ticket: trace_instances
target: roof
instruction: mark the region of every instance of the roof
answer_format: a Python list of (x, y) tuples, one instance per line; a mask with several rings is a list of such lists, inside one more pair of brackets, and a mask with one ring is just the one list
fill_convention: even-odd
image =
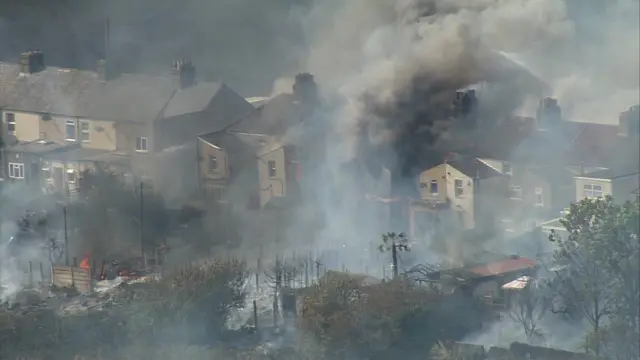
[(218, 131), (198, 136), (200, 139), (214, 146), (223, 148), (228, 152), (233, 153), (248, 148), (256, 150), (260, 148), (266, 144), (268, 140), (265, 135), (259, 134), (252, 134), (238, 133), (230, 131)]
[(523, 276), (506, 284), (502, 285), (503, 290), (504, 289), (509, 289), (516, 290), (525, 289), (529, 284), (531, 280), (532, 279), (528, 276)]
[(476, 275), (483, 276), (488, 276), (499, 275), (508, 273), (527, 269), (534, 268), (536, 265), (535, 261), (530, 259), (524, 258), (511, 258), (504, 260), (493, 262), (480, 266), (475, 267), (468, 270), (470, 272)]
[(64, 149), (77, 147), (78, 145), (75, 143), (63, 142), (58, 142), (42, 140), (35, 140), (37, 141), (25, 142), (19, 142), (6, 148), (6, 151), (15, 152), (19, 152), (35, 154), (42, 154)]
[(0, 63), (0, 106), (13, 110), (88, 118), (142, 122), (152, 121), (162, 116), (166, 118), (190, 114), (205, 110), (223, 88), (230, 91), (224, 84), (211, 82), (198, 82), (186, 89), (179, 89), (176, 80), (170, 77), (161, 77), (143, 74), (124, 74), (105, 82), (101, 81), (96, 72), (83, 70), (48, 67), (39, 72), (26, 75), (20, 74), (19, 64)]
[(476, 156), (493, 159), (545, 164), (554, 159), (573, 165), (602, 166), (623, 159), (627, 156), (638, 157), (638, 143), (637, 138), (626, 138), (619, 135), (619, 130), (617, 125), (563, 121), (544, 130), (536, 129), (535, 124), (535, 119), (530, 118), (512, 117), (501, 122), (485, 133), (476, 143), (472, 152)]
[(466, 159), (457, 160), (448, 164), (450, 165), (464, 174), (472, 178), (482, 179), (491, 178), (489, 177), (503, 176), (500, 172), (483, 161), (476, 158), (464, 158)]
[(295, 99), (294, 94), (281, 93), (270, 99), (260, 106), (254, 112), (230, 125), (227, 129), (235, 132), (274, 135), (283, 135), (292, 126), (301, 122), (304, 114), (303, 108)]
[(611, 180), (640, 174), (640, 169), (631, 170), (627, 169), (613, 168), (615, 169), (605, 169), (592, 172), (577, 176), (576, 177), (584, 178), (601, 179), (607, 179)]
[(51, 160), (74, 162), (90, 161), (93, 162), (105, 162), (122, 161), (128, 158), (126, 155), (106, 150), (90, 149), (77, 147), (64, 151), (46, 154), (44, 158)]

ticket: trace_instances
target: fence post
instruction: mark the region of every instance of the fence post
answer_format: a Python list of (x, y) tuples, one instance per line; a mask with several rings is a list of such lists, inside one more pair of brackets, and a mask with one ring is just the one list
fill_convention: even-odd
[(253, 300), (253, 310), (254, 324), (256, 331), (258, 328), (258, 320), (257, 305), (257, 301), (255, 300)]
[(29, 287), (32, 288), (33, 288), (33, 272), (32, 263), (33, 262), (29, 261)]
[[(75, 287), (75, 279), (74, 268), (76, 267), (71, 267), (71, 271), (72, 283), (72, 287)], [(74, 258), (74, 262), (75, 264), (75, 260)]]
[(44, 287), (45, 285), (44, 274), (43, 265), (41, 261), (40, 263), (40, 278), (41, 286)]

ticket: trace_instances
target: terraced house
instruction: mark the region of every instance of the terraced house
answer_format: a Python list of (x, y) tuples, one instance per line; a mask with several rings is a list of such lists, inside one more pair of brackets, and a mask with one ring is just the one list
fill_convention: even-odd
[(119, 74), (113, 72), (107, 61), (100, 60), (93, 71), (52, 67), (46, 66), (44, 54), (37, 51), (22, 53), (19, 63), (0, 63), (0, 81), (1, 133), (4, 139), (4, 177), (16, 182), (22, 181), (66, 190), (73, 186), (80, 172), (88, 166), (99, 164), (119, 169), (140, 178), (158, 179), (170, 174), (180, 177), (180, 170), (159, 161), (163, 153), (175, 147), (190, 142), (199, 134), (218, 130), (254, 110), (253, 106), (223, 83), (198, 81), (195, 66), (188, 60), (173, 61), (170, 75), (164, 77), (141, 74)]

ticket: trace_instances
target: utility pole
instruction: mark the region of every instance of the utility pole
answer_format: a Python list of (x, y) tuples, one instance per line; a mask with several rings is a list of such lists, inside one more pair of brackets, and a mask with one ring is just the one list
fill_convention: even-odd
[(140, 223), (140, 239), (141, 253), (143, 260), (144, 268), (146, 269), (147, 268), (145, 252), (144, 235), (144, 214), (143, 207), (144, 209), (143, 181), (141, 181), (140, 184), (140, 207), (139, 211)]
[(65, 265), (69, 267), (69, 258), (68, 237), (67, 216), (67, 209), (66, 205), (64, 206), (63, 207), (64, 234), (65, 250)]

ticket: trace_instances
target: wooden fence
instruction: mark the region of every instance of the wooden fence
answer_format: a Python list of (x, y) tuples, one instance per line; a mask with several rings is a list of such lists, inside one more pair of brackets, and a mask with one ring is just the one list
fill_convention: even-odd
[(77, 267), (62, 265), (52, 265), (51, 270), (51, 281), (54, 286), (62, 288), (75, 286), (79, 292), (89, 292), (92, 288), (92, 282), (91, 271), (88, 269)]

